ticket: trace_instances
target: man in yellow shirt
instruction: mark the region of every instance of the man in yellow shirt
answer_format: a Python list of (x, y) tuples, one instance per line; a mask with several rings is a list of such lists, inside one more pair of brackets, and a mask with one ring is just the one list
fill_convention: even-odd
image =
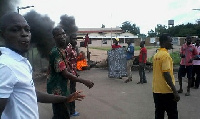
[(152, 84), (154, 101), (155, 105), (155, 119), (164, 119), (164, 113), (166, 110), (169, 119), (178, 119), (178, 116), (177, 103), (180, 99), (180, 97), (177, 92), (175, 86), (175, 81), (173, 73), (173, 63), (172, 58), (171, 58), (169, 53), (168, 52), (169, 49), (172, 49), (172, 39), (169, 34), (162, 34), (159, 39), (160, 43), (160, 48), (154, 56), (153, 59), (153, 80)]

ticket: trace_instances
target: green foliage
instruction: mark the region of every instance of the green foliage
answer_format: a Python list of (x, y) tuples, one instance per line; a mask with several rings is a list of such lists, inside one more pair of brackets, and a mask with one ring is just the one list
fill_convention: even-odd
[(122, 23), (121, 29), (125, 32), (129, 32), (135, 35), (141, 34), (140, 33), (140, 31), (139, 27), (136, 26), (136, 24), (132, 24), (128, 21), (126, 21)]
[[(184, 37), (188, 35), (192, 36), (196, 36), (200, 37), (200, 25), (198, 24), (186, 23), (188, 24), (183, 24), (175, 26), (170, 27), (167, 29), (168, 28), (164, 25), (158, 24), (156, 28), (155, 27), (155, 32), (152, 30), (148, 32), (148, 36), (151, 37), (153, 37), (158, 36), (159, 38), (159, 35), (165, 33), (169, 33), (174, 37)], [(154, 34), (152, 33), (156, 33)], [(151, 35), (153, 34), (153, 36)]]
[[(173, 64), (175, 65), (179, 65), (180, 63), (180, 61), (181, 59), (178, 51), (170, 53), (170, 57), (171, 56), (173, 60)], [(153, 61), (153, 56), (149, 58), (146, 60), (152, 63)]]

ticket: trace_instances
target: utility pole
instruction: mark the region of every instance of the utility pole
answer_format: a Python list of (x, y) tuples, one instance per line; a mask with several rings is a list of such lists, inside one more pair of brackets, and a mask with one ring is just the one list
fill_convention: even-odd
[[(197, 19), (197, 24), (200, 24), (200, 19)], [(200, 11), (200, 9), (191, 9), (193, 10)]]
[(18, 5), (17, 10), (18, 14), (19, 12), (19, 10), (24, 9), (30, 8), (35, 6), (32, 6), (20, 7)]

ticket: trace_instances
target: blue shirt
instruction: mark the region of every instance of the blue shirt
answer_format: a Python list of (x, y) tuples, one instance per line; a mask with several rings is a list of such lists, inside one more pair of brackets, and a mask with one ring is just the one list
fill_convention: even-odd
[(133, 58), (134, 54), (134, 45), (133, 47), (132, 43), (128, 46), (127, 50), (127, 54), (126, 52), (127, 56), (126, 59), (129, 60)]

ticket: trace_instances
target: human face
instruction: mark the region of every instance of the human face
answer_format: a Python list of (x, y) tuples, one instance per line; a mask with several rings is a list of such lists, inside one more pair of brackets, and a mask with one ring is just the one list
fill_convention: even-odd
[[(65, 47), (67, 42), (67, 40), (69, 40), (66, 35), (65, 31), (61, 28), (54, 34), (54, 38), (57, 46), (60, 47)], [(68, 42), (69, 44), (69, 41)]]
[(10, 18), (7, 19), (9, 19), (9, 23), (6, 23), (5, 29), (1, 32), (2, 37), (4, 38), (6, 47), (7, 47), (23, 56), (29, 50), (31, 38), (30, 27), (27, 23), (25, 19), (21, 15), (17, 14), (19, 15), (14, 15)]
[(198, 38), (196, 41), (196, 45), (199, 46), (200, 42), (200, 40)]
[(173, 49), (172, 39), (169, 35), (168, 38), (166, 42), (165, 43), (165, 48), (169, 50), (172, 49)]
[(141, 48), (144, 47), (144, 43), (142, 42), (140, 42), (140, 46)]
[(190, 45), (192, 41), (192, 39), (191, 38), (187, 38), (186, 41), (187, 45)]

